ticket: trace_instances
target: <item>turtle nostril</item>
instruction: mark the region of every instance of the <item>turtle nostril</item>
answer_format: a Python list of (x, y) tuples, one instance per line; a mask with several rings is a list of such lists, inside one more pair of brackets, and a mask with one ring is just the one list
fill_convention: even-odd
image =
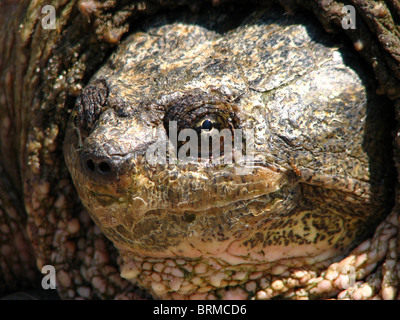
[(98, 168), (100, 172), (100, 173), (105, 174), (107, 174), (111, 172), (111, 168), (109, 164), (108, 163), (103, 161), (99, 163)]
[(111, 179), (115, 178), (116, 174), (120, 170), (121, 162), (118, 157), (112, 157), (97, 155), (92, 153), (86, 152), (82, 152), (80, 155), (82, 169), (87, 176), (92, 179), (104, 178), (105, 179)]
[(88, 159), (90, 160), (87, 160), (86, 165), (87, 163), (87, 167), (90, 171), (94, 172), (95, 170), (95, 164), (93, 160), (92, 159)]

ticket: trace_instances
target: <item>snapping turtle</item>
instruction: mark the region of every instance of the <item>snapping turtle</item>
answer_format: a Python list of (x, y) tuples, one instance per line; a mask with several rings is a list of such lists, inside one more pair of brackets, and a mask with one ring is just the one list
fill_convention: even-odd
[[(30, 33), (39, 20), (31, 20), (38, 8), (21, 6), (14, 11), (19, 34), (11, 26), (0, 41), (9, 45), (2, 48), (1, 137), (1, 165), (2, 269), (6, 292), (31, 286), (40, 277), (34, 266), (53, 265), (57, 271), (58, 293), (65, 298), (134, 298), (143, 293), (133, 286), (139, 284), (155, 297), (168, 298), (301, 298), (308, 297), (397, 298), (397, 256), (398, 218), (394, 193), (396, 175), (392, 160), (393, 107), (384, 97), (377, 97), (372, 74), (345, 42), (326, 35), (306, 12), (289, 18), (282, 9), (266, 6), (209, 8), (198, 3), (193, 14), (179, 7), (175, 11), (157, 13), (158, 6), (143, 3), (72, 1), (65, 4), (55, 3), (61, 22), (54, 32), (36, 26), (36, 32)], [(382, 84), (378, 91), (397, 99), (396, 81), (388, 75), (380, 47), (369, 43), (370, 33), (365, 32), (355, 46), (369, 61)], [(320, 6), (297, 3), (314, 11), (327, 28), (341, 16), (341, 6), (331, 2)], [(108, 49), (117, 43), (128, 29), (127, 21), (133, 21), (129, 34), (107, 60)], [(372, 8), (379, 18), (391, 14), (382, 4)], [(63, 141), (65, 159), (79, 197), (75, 193), (61, 154)], [(5, 64), (14, 59), (23, 65)], [(102, 233), (112, 241), (118, 251), (105, 239)], [(367, 7), (361, 5), (358, 10), (365, 14)], [(360, 30), (365, 31), (365, 22), (360, 22)], [(153, 15), (141, 20), (143, 13)], [(295, 9), (294, 1), (286, 9)]]

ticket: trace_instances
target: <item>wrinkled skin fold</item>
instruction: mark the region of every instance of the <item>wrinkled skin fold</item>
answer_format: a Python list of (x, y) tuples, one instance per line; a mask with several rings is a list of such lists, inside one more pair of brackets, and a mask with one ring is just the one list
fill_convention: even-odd
[[(396, 200), (392, 211), (353, 249), (357, 242), (342, 243), (343, 256), (332, 253), (332, 261), (325, 260), (308, 267), (304, 258), (289, 266), (280, 263), (265, 269), (265, 256), (254, 256), (249, 260), (250, 274), (232, 266), (234, 256), (242, 264), (243, 256), (238, 249), (224, 261), (193, 258), (190, 263), (183, 259), (158, 258), (149, 262), (149, 251), (154, 253), (153, 243), (164, 243), (159, 236), (135, 248), (142, 253), (133, 260), (131, 249), (121, 246), (118, 253), (91, 220), (79, 199), (64, 161), (62, 151), (67, 121), (82, 90), (88, 83), (93, 84), (94, 75), (128, 32), (132, 33), (140, 20), (167, 8), (155, 2), (107, 1), (52, 1), (57, 13), (57, 30), (45, 30), (40, 27), (40, 3), (6, 1), (1, 3), (0, 23), (5, 26), (0, 33), (0, 163), (0, 231), (1, 239), (0, 273), (2, 294), (40, 286), (42, 265), (54, 265), (57, 271), (58, 294), (63, 298), (135, 298), (143, 296), (143, 292), (119, 275), (134, 279), (155, 295), (176, 298), (184, 296), (196, 285), (203, 288), (199, 295), (188, 295), (193, 298), (231, 297), (268, 299), (276, 296), (293, 299), (331, 297), (361, 299), (377, 298), (398, 299), (398, 209)], [(396, 118), (398, 113), (399, 76), (396, 72), (400, 63), (395, 49), (399, 47), (397, 20), (400, 12), (395, 2), (351, 1), (357, 12), (357, 29), (343, 30), (340, 23), (344, 15), (338, 2), (299, 1), (279, 1), (290, 16), (300, 17), (306, 13), (320, 21), (319, 29), (336, 34), (353, 43), (359, 55), (372, 69), (378, 84), (377, 93), (392, 98)], [(366, 192), (363, 184), (354, 184), (354, 179), (335, 181), (335, 189), (326, 189), (332, 182), (326, 172), (315, 176), (316, 167), (306, 171), (309, 161), (304, 153), (298, 158), (284, 157), (273, 166), (274, 157), (263, 159), (266, 164), (257, 169), (260, 175), (279, 177), (279, 186), (288, 186), (280, 196), (289, 190), (297, 189), (291, 200), (298, 206), (299, 194), (311, 194), (310, 190), (328, 190), (320, 198), (329, 199), (358, 190), (348, 201), (349, 205), (381, 207), (380, 200), (372, 205), (370, 194), (379, 194), (379, 187)], [(120, 115), (132, 118), (136, 103), (132, 103), (130, 111), (119, 104), (117, 92), (104, 81), (93, 90), (98, 94), (92, 99), (100, 103), (114, 96), (112, 106)], [(100, 181), (94, 189), (104, 197), (92, 209), (108, 205), (114, 201), (115, 189)], [(96, 128), (96, 118), (102, 111), (93, 109), (88, 119), (75, 118), (88, 126), (79, 132), (82, 144)], [(200, 1), (189, 4), (171, 1), (168, 5), (168, 10), (206, 10), (209, 3)], [(185, 232), (188, 225), (199, 220), (191, 211), (175, 225)], [(127, 182), (132, 176), (125, 172), (119, 185), (135, 193), (135, 185)], [(159, 101), (160, 114), (167, 112), (173, 97)], [(278, 138), (283, 150), (294, 147), (286, 135)], [(225, 108), (228, 104), (223, 97), (230, 92), (222, 88), (217, 95), (222, 97), (216, 105)], [(245, 6), (247, 11), (240, 9), (240, 2), (236, 0), (237, 12), (248, 13), (263, 8)], [(248, 125), (260, 123), (261, 119), (273, 121), (260, 112)], [(232, 73), (236, 94), (246, 92)], [(212, 270), (231, 269), (228, 280)], [(215, 89), (202, 87), (203, 96), (215, 96)], [(256, 92), (264, 90), (263, 83), (252, 82), (251, 86)], [(379, 163), (373, 170), (373, 182), (381, 174)], [(394, 139), (394, 160), (398, 163), (398, 141)], [(350, 176), (366, 174), (355, 165)], [(264, 94), (263, 105), (274, 103), (272, 97)], [(234, 125), (245, 125), (243, 116), (233, 121)], [(84, 184), (89, 191), (94, 180), (88, 179)], [(370, 150), (366, 159), (356, 157), (361, 164), (369, 161)], [(203, 168), (201, 174), (208, 177), (213, 172)], [(121, 239), (105, 232), (116, 244)], [(217, 6), (217, 10), (226, 10), (231, 4)], [(215, 31), (221, 35), (235, 26)], [(148, 119), (152, 125), (157, 122), (158, 115)], [(261, 243), (253, 231), (248, 237)], [(171, 82), (165, 87), (172, 90), (176, 83)], [(104, 97), (102, 91), (110, 91), (111, 96)], [(336, 168), (349, 168), (343, 162)], [(133, 142), (131, 152), (138, 154)], [(360, 96), (370, 92), (362, 88)], [(171, 211), (164, 211), (163, 216), (170, 216)], [(348, 174), (342, 171), (340, 176), (347, 178)], [(364, 78), (357, 69), (356, 77)], [(398, 177), (392, 169), (390, 177)], [(261, 203), (270, 205), (266, 197)], [(263, 189), (255, 182), (254, 189)], [(108, 221), (111, 230), (115, 221)], [(357, 151), (358, 142), (351, 146)], [(190, 287), (183, 282), (190, 279)], [(180, 113), (171, 112), (171, 118)], [(357, 226), (365, 224), (362, 218)], [(139, 157), (128, 161), (141, 161)], [(374, 132), (374, 125), (367, 128)], [(384, 111), (393, 119), (392, 113)], [(142, 135), (144, 142), (149, 137)], [(128, 235), (124, 238), (132, 242)]]

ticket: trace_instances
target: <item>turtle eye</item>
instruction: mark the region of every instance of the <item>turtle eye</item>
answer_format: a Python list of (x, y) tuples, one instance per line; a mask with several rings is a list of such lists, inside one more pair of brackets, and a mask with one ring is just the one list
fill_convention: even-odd
[(221, 121), (215, 116), (206, 116), (206, 117), (197, 122), (197, 124), (195, 128), (198, 133), (211, 131), (214, 128), (220, 130), (221, 126)]
[(195, 126), (195, 130), (199, 136), (198, 143), (198, 156), (207, 158), (214, 157), (218, 157), (224, 154), (225, 147), (224, 143), (232, 144), (229, 140), (225, 141), (228, 137), (226, 137), (226, 133), (221, 130), (229, 128), (227, 121), (224, 121), (224, 118), (218, 115), (207, 115), (197, 122)]
[(201, 125), (201, 129), (204, 130), (211, 130), (213, 128), (213, 124), (211, 120), (207, 119), (203, 121)]

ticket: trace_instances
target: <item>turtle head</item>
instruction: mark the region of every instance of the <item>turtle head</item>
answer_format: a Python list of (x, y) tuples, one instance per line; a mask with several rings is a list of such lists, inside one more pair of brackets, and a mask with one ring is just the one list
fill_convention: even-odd
[(242, 284), (267, 274), (281, 275), (294, 268), (318, 269), (350, 250), (387, 212), (387, 184), (382, 182), (387, 172), (385, 134), (371, 137), (370, 130), (383, 133), (384, 119), (369, 122), (376, 109), (364, 84), (365, 79), (346, 64), (340, 48), (316, 41), (321, 36), (318, 30), (307, 22), (281, 21), (281, 16), (265, 12), (253, 16), (234, 31), (222, 35), (194, 24), (179, 23), (154, 27), (145, 33), (138, 32), (127, 38), (94, 77), (78, 99), (66, 133), (64, 148), (66, 162), (81, 200), (103, 233), (114, 243), (122, 257), (122, 276), (139, 283), (160, 297), (168, 297), (174, 292), (185, 295)]

